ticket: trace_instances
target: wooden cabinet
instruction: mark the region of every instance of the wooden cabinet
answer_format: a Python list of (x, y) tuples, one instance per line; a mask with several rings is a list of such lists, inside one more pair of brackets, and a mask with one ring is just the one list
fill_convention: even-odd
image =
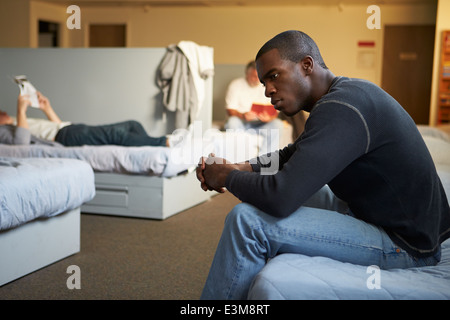
[(442, 38), (441, 57), (439, 75), (439, 85), (438, 108), (438, 118), (437, 120), (438, 124), (450, 123), (450, 30), (446, 30), (448, 31), (443, 31)]

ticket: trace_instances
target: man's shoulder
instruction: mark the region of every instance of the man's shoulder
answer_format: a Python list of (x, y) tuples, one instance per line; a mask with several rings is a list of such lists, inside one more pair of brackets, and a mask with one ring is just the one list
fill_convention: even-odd
[(360, 78), (354, 78), (341, 76), (337, 76), (333, 81), (333, 85), (340, 86), (377, 86), (376, 84), (368, 80)]
[(367, 90), (372, 90), (381, 91), (382, 89), (376, 84), (371, 81), (364, 79), (357, 78), (353, 78), (341, 77), (343, 78), (339, 79), (338, 84), (336, 87), (343, 89), (356, 90), (354, 89)]

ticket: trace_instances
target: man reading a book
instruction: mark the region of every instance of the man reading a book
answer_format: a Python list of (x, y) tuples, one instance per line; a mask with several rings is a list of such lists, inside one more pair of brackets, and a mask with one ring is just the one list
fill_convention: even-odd
[[(264, 138), (261, 144), (260, 149), (261, 153), (265, 153), (278, 149), (279, 140), (272, 141), (271, 137), (279, 136), (283, 127), (283, 123), (278, 117), (278, 111), (274, 109), (269, 99), (265, 96), (263, 87), (258, 78), (255, 61), (252, 61), (247, 64), (245, 72), (245, 77), (237, 78), (230, 83), (225, 98), (227, 113), (229, 117), (225, 127), (228, 130), (246, 130), (253, 129)], [(271, 129), (278, 130), (278, 134), (272, 134)]]
[(17, 114), (16, 118), (11, 117), (5, 112), (0, 110), (0, 143), (7, 144), (21, 145), (26, 144), (42, 144), (58, 146), (107, 145), (138, 146), (156, 146), (171, 147), (179, 144), (184, 138), (176, 135), (156, 137), (149, 136), (139, 122), (133, 120), (110, 124), (105, 125), (93, 126), (82, 124), (72, 124), (69, 122), (63, 122), (54, 111), (48, 99), (38, 92), (39, 108), (46, 114), (47, 119), (35, 119), (27, 117), (26, 112), (31, 103), (27, 95), (19, 95), (17, 105)]

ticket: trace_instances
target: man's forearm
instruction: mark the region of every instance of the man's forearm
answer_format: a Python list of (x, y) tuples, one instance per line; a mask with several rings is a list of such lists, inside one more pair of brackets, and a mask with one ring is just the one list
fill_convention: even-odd
[(238, 166), (238, 170), (241, 171), (247, 171), (251, 172), (253, 171), (253, 167), (251, 165), (249, 161), (246, 161), (241, 163), (235, 164)]
[(44, 110), (44, 112), (49, 120), (56, 123), (61, 123), (61, 120), (51, 107), (48, 109)]
[(49, 120), (56, 123), (61, 123), (62, 121), (53, 109), (51, 105), (49, 100), (39, 92), (38, 93), (39, 102), (41, 110), (45, 113), (48, 119)]
[(30, 103), (28, 96), (24, 95), (19, 95), (17, 102), (17, 109), (16, 122), (17, 120), (16, 126), (27, 129), (29, 128), (26, 114), (28, 106)]
[(19, 127), (23, 128), (28, 129), (29, 127), (26, 114), (26, 110), (18, 110), (17, 115), (17, 127)]

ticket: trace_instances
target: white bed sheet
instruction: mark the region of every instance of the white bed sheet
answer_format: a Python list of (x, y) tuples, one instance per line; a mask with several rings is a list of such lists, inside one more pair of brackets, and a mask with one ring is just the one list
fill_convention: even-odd
[(66, 211), (79, 207), (84, 203), (91, 200), (95, 196), (94, 174), (92, 168), (85, 162), (74, 159), (48, 159), (26, 158), (12, 158), (0, 157), (0, 231), (16, 227), (37, 218), (51, 217)]
[(240, 162), (257, 156), (258, 150), (258, 140), (256, 136), (242, 132), (221, 132), (212, 130), (207, 134), (190, 137), (183, 143), (171, 148), (150, 146), (130, 147), (112, 145), (69, 147), (59, 147), (43, 145), (12, 145), (0, 144), (0, 157), (34, 158), (67, 158), (83, 160), (89, 164), (95, 172), (147, 175), (152, 175), (166, 177), (171, 177), (195, 168), (200, 158), (214, 152), (216, 156), (223, 157), (232, 162)]
[(0, 144), (0, 156), (25, 158), (29, 157), (44, 158), (69, 158), (82, 160), (88, 163), (95, 172), (108, 172), (132, 174), (155, 175), (169, 176), (174, 175), (188, 168), (190, 164), (184, 166), (181, 164), (174, 165), (169, 163), (172, 149), (164, 147), (129, 147), (109, 145), (99, 146), (63, 147), (58, 147), (42, 145), (8, 145)]
[(364, 266), (350, 264), (319, 256), (313, 257), (297, 254), (282, 254), (272, 259), (268, 263), (255, 278), (249, 292), (249, 299), (260, 300), (364, 300), (372, 299), (377, 300), (450, 300), (450, 240), (442, 243), (442, 257), (440, 263), (435, 266), (402, 269), (378, 270), (378, 287), (374, 287), (375, 277), (375, 270)]

